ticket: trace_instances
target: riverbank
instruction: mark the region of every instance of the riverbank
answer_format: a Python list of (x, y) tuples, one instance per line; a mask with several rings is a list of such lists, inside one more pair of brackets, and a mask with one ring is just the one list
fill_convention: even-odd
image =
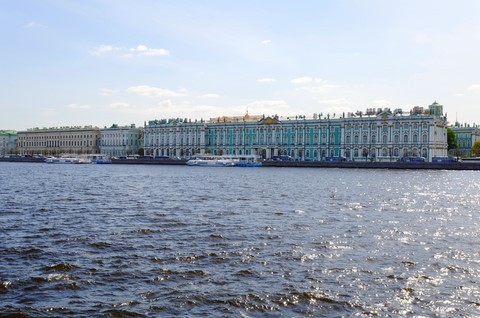
[(480, 162), (463, 162), (443, 163), (421, 162), (360, 162), (348, 161), (338, 162), (316, 161), (264, 161), (262, 166), (269, 167), (282, 167), (315, 168), (339, 168), (362, 169), (397, 169), (412, 170), (419, 169), (424, 170), (428, 169), (433, 170), (480, 170)]
[[(362, 169), (415, 169), (446, 170), (480, 170), (480, 162), (455, 162), (451, 163), (413, 162), (360, 162), (348, 161), (340, 162), (318, 161), (263, 161), (263, 167), (285, 167), (308, 168), (339, 168)], [(112, 164), (136, 164), (159, 165), (185, 165), (187, 160), (166, 160), (144, 159), (138, 159), (134, 160), (128, 159), (113, 159)]]
[[(338, 162), (316, 161), (263, 161), (263, 167), (276, 167), (317, 168), (332, 168), (367, 169), (377, 169), (424, 170), (480, 170), (480, 162), (461, 162), (443, 163), (421, 162), (358, 162), (350, 161)], [(112, 164), (145, 165), (186, 165), (186, 160), (178, 160), (168, 159), (164, 160), (148, 159), (112, 159)], [(24, 162), (43, 163), (45, 159), (39, 158), (0, 158), (0, 162)]]
[(45, 162), (45, 158), (38, 158), (26, 157), (22, 157), (8, 158), (2, 157), (1, 159), (0, 157), (0, 162), (27, 162), (40, 163)]

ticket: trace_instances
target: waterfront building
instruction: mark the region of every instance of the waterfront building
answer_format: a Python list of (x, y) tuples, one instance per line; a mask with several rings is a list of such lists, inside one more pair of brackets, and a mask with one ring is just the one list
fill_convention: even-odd
[(21, 155), (33, 154), (55, 155), (64, 153), (75, 154), (92, 154), (99, 153), (99, 148), (100, 132), (99, 128), (90, 126), (74, 126), (76, 127), (33, 128), (18, 132), (17, 143), (17, 147)]
[(17, 132), (12, 130), (0, 130), (0, 156), (3, 156), (9, 153), (16, 148)]
[(139, 149), (143, 147), (143, 128), (138, 128), (133, 124), (129, 126), (119, 126), (113, 123), (112, 127), (100, 129), (101, 140), (100, 143), (100, 153), (114, 157), (125, 157), (129, 155), (138, 154)]
[(283, 118), (278, 116), (250, 116), (247, 111), (246, 116), (230, 117), (219, 117), (208, 120), (166, 119), (149, 121), (145, 126), (145, 135), (144, 142), (145, 153), (150, 155), (188, 158), (196, 154), (229, 155), (256, 155), (268, 160), (276, 156), (288, 156), (295, 160), (324, 160), (329, 157), (344, 157), (348, 160), (363, 161), (394, 161), (404, 157), (423, 157), (430, 161), (432, 157), (447, 156), (446, 118), (443, 114), (443, 106), (435, 102), (427, 108), (415, 107), (407, 113), (399, 109), (369, 109), (364, 113), (360, 112), (337, 115), (321, 115), (314, 114), (312, 118), (301, 116)]
[(480, 139), (480, 127), (474, 124), (471, 126), (468, 124), (461, 124), (457, 122), (451, 128), (454, 132), (456, 137), (458, 148), (456, 149), (451, 149), (448, 154), (452, 156), (469, 157), (473, 156), (472, 155), (472, 147), (475, 142)]

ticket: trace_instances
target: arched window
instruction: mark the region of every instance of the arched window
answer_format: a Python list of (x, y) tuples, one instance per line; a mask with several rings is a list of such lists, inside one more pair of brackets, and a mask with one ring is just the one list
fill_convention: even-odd
[(404, 143), (408, 143), (408, 141), (409, 139), (407, 134), (405, 134), (404, 137)]

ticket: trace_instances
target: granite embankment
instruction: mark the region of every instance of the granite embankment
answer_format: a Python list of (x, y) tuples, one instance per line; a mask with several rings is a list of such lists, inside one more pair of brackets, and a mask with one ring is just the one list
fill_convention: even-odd
[(319, 168), (344, 168), (377, 169), (420, 169), (443, 170), (480, 170), (480, 162), (463, 162), (443, 163), (421, 162), (416, 162), (412, 163), (408, 162), (357, 162), (351, 161), (337, 162), (315, 161), (266, 161), (262, 164), (266, 167), (306, 167), (310, 168), (314, 167)]
[[(443, 170), (480, 170), (480, 162), (465, 162), (443, 163), (421, 162), (409, 163), (411, 162), (359, 162), (352, 161), (338, 162), (316, 161), (263, 161), (263, 167), (281, 167), (314, 168), (346, 168), (369, 169), (420, 169)], [(114, 159), (111, 161), (115, 164), (142, 164), (165, 165), (185, 165), (186, 161), (184, 160), (166, 160), (144, 159), (138, 159), (134, 160), (128, 159)]]
[[(419, 169), (424, 170), (428, 169), (433, 170), (480, 170), (480, 162), (468, 161), (448, 163), (417, 162), (413, 163), (407, 162), (358, 162), (353, 161), (337, 162), (315, 161), (263, 161), (263, 167), (285, 167), (308, 168), (339, 168), (362, 169)], [(185, 165), (187, 160), (173, 160), (137, 159), (113, 159), (112, 164), (149, 165)], [(0, 162), (27, 162), (42, 163), (45, 159), (37, 158), (25, 158), (0, 158)]]

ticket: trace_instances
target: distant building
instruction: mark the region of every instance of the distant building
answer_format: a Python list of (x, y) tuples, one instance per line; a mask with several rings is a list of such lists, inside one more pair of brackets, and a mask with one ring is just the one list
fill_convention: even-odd
[(17, 133), (16, 131), (8, 130), (0, 130), (0, 156), (6, 155), (16, 148)]
[(77, 126), (75, 127), (34, 128), (18, 132), (17, 143), (17, 147), (21, 155), (30, 154), (36, 154), (53, 155), (65, 153), (74, 154), (92, 154), (99, 153), (100, 130), (96, 127), (88, 126), (83, 127)]
[(451, 156), (472, 157), (472, 147), (475, 142), (480, 139), (480, 127), (475, 124), (471, 126), (467, 124), (461, 124), (457, 122), (451, 127), (455, 134), (457, 141), (458, 149), (451, 149), (448, 154)]
[(126, 157), (127, 155), (138, 154), (139, 149), (143, 147), (143, 128), (138, 128), (133, 124), (129, 126), (119, 126), (113, 123), (112, 127), (100, 129), (100, 153), (115, 157)]
[(250, 116), (247, 111), (246, 116), (212, 118), (208, 120), (166, 119), (149, 121), (145, 126), (144, 146), (146, 155), (188, 158), (197, 154), (232, 155), (257, 155), (264, 159), (270, 159), (274, 156), (290, 156), (296, 160), (324, 160), (329, 157), (344, 157), (348, 160), (365, 161), (394, 161), (404, 157), (425, 157), (428, 161), (433, 157), (447, 156), (446, 118), (443, 114), (443, 106), (435, 102), (426, 109), (416, 106), (409, 112), (405, 113), (400, 109), (391, 110), (386, 108), (368, 109), (365, 114), (361, 112), (326, 116), (314, 114), (313, 118), (298, 116), (285, 118), (277, 116)]

